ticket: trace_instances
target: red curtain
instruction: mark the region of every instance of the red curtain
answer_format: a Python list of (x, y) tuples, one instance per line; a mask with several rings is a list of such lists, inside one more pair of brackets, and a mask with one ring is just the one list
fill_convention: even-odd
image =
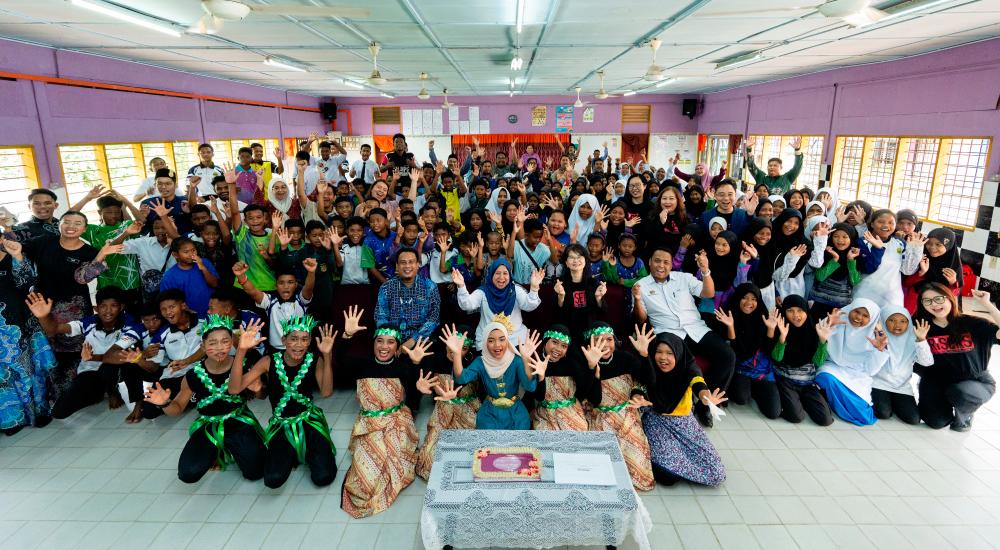
[[(543, 160), (549, 157), (553, 157), (552, 168), (557, 167), (559, 163), (560, 149), (556, 142), (556, 138), (562, 143), (564, 148), (570, 143), (570, 134), (487, 134), (485, 135), (452, 135), (452, 150), (457, 155), (460, 164), (464, 162), (467, 155), (465, 147), (475, 147), (473, 138), (478, 139), (480, 146), (485, 152), (486, 158), (492, 161), (495, 157), (496, 153), (501, 151), (509, 155), (510, 143), (517, 138), (515, 149), (518, 156), (524, 153), (526, 145), (532, 145), (537, 153)], [(516, 165), (518, 158), (513, 158), (508, 161)]]
[[(640, 155), (643, 150), (648, 150), (649, 135), (647, 134), (622, 134), (622, 139), (621, 158), (622, 162), (630, 161), (634, 166), (640, 159)], [(647, 152), (647, 160), (648, 158), (648, 151)]]
[(393, 150), (393, 141), (392, 136), (386, 136), (388, 135), (381, 136), (375, 135), (373, 138), (375, 149), (373, 157), (377, 163), (381, 164), (384, 155)]

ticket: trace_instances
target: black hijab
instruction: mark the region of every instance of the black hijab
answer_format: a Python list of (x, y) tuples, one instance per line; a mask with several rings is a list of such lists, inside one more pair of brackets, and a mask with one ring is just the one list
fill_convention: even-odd
[[(693, 379), (702, 375), (692, 355), (679, 337), (671, 333), (664, 332), (657, 335), (648, 348), (648, 357), (641, 376), (646, 387), (648, 399), (658, 413), (669, 413), (675, 410), (690, 386)], [(660, 344), (665, 344), (672, 349), (675, 359), (675, 366), (668, 372), (662, 372), (656, 364), (655, 359), (656, 350)]]
[(714, 242), (707, 248), (709, 266), (715, 286), (715, 292), (724, 292), (732, 288), (740, 261), (740, 254), (742, 249), (739, 237), (732, 231), (726, 230), (719, 233), (716, 239), (723, 238), (729, 243), (730, 250), (728, 254), (721, 256), (716, 253)]
[[(808, 262), (809, 255), (812, 245), (805, 237), (803, 215), (797, 208), (786, 207), (772, 224), (772, 243), (774, 243), (776, 253), (775, 266), (782, 262), (792, 248), (801, 245), (807, 245), (807, 253), (800, 258), (790, 277), (796, 277), (805, 267)], [(799, 219), (799, 227), (797, 231), (789, 236), (784, 235), (783, 224), (793, 217)]]
[[(838, 256), (839, 267), (828, 276), (837, 280), (842, 280), (848, 276), (847, 261), (848, 263), (847, 255), (850, 249), (858, 245), (858, 233), (855, 227), (847, 223), (835, 223), (829, 232), (830, 238), (828, 245), (833, 248), (832, 239), (833, 232), (842, 231), (848, 234), (850, 240), (850, 244), (847, 250), (841, 251), (833, 247)], [(825, 254), (827, 260), (832, 259), (828, 251)]]
[(956, 236), (953, 230), (944, 227), (934, 229), (928, 233), (927, 237), (939, 240), (946, 247), (946, 252), (941, 256), (934, 258), (928, 254), (929, 268), (924, 278), (924, 282), (937, 282), (949, 287), (951, 286), (943, 274), (943, 269), (950, 268), (955, 271), (957, 284), (959, 288), (963, 287), (963, 269), (959, 249), (956, 245)]
[(699, 252), (710, 246), (710, 236), (708, 232), (704, 227), (697, 223), (692, 223), (685, 226), (684, 233), (691, 236), (693, 241), (686, 251), (681, 270), (688, 273), (695, 273), (697, 270), (697, 264), (695, 258)]
[[(691, 219), (695, 219), (700, 218), (707, 208), (707, 203), (704, 189), (702, 186), (695, 184), (688, 184), (685, 188), (683, 192), (685, 203), (685, 208), (688, 215)], [(691, 201), (691, 193), (697, 191), (701, 198), (700, 202), (695, 203)]]
[[(761, 217), (754, 217), (742, 234), (742, 241), (755, 247), (758, 253), (758, 257), (755, 268), (750, 272), (750, 278), (755, 285), (760, 288), (765, 288), (772, 284), (776, 258), (777, 254), (774, 243), (774, 231), (771, 221)], [(771, 239), (764, 245), (757, 244), (754, 237), (764, 229), (771, 230)]]
[[(505, 202), (500, 212), (501, 225), (505, 235), (511, 235), (514, 227), (514, 222), (507, 220), (506, 215), (508, 208), (512, 205), (516, 206), (519, 210), (521, 203), (516, 200), (512, 199)], [(515, 192), (510, 191), (512, 198), (514, 193)]]
[[(727, 301), (726, 310), (733, 316), (736, 339), (731, 342), (731, 346), (735, 352), (737, 361), (741, 362), (751, 357), (761, 349), (766, 337), (766, 328), (762, 319), (767, 316), (767, 311), (763, 301), (760, 289), (752, 283), (742, 283), (735, 288), (733, 293)], [(751, 294), (755, 297), (757, 304), (756, 308), (749, 314), (745, 314), (740, 307), (740, 302), (747, 294)]]
[(800, 328), (785, 319), (789, 326), (789, 330), (786, 338), (784, 354), (782, 361), (786, 365), (797, 367), (812, 363), (814, 355), (819, 344), (819, 339), (815, 330), (815, 321), (809, 313), (809, 305), (805, 298), (793, 294), (783, 298), (781, 306), (782, 316), (791, 308), (796, 307), (806, 312), (807, 318)]

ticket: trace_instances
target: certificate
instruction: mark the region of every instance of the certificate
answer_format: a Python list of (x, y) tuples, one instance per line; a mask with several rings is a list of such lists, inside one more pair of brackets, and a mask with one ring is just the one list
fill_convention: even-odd
[(615, 477), (610, 458), (607, 454), (573, 453), (553, 453), (554, 473), (554, 483), (559, 484), (566, 484), (612, 486), (616, 485)]

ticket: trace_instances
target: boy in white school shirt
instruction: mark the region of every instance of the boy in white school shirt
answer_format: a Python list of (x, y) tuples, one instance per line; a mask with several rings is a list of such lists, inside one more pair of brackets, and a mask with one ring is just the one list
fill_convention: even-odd
[(150, 173), (151, 175), (144, 180), (139, 186), (136, 191), (133, 198), (133, 202), (140, 202), (146, 198), (160, 196), (156, 186), (156, 171), (167, 167), (166, 161), (159, 157), (155, 157), (149, 161)]
[(348, 177), (352, 180), (360, 179), (364, 181), (366, 185), (373, 185), (379, 172), (378, 164), (371, 158), (372, 147), (368, 144), (363, 144), (360, 149), (361, 159), (355, 160), (351, 167)]
[(214, 149), (210, 144), (203, 143), (198, 146), (198, 152), (200, 160), (199, 164), (193, 166), (188, 170), (187, 179), (190, 185), (197, 185), (197, 196), (204, 197), (216, 194), (212, 183), (215, 177), (223, 175), (222, 169), (213, 163)]
[[(157, 382), (164, 388), (169, 390), (174, 397), (179, 391), (185, 374), (191, 369), (193, 364), (201, 360), (206, 355), (202, 348), (201, 327), (204, 321), (188, 308), (184, 292), (179, 289), (168, 289), (161, 292), (157, 297), (160, 313), (167, 324), (151, 336), (150, 345), (158, 344), (163, 354), (163, 360), (166, 364)], [(161, 408), (145, 401), (142, 405), (142, 418), (153, 419), (163, 414)]]

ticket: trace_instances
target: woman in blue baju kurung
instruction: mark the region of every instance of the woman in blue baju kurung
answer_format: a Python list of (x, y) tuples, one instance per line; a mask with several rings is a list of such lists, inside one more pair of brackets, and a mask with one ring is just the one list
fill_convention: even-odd
[(497, 315), (484, 331), (486, 336), (482, 356), (477, 358), (467, 367), (463, 366), (461, 360), (464, 335), (446, 330), (444, 341), (453, 352), (453, 371), (456, 384), (464, 384), (478, 380), (487, 394), (486, 400), (479, 409), (476, 419), (476, 429), (527, 430), (531, 428), (531, 422), (527, 409), (520, 400), (519, 393), (522, 387), (527, 391), (534, 391), (538, 381), (544, 378), (545, 363), (539, 363), (528, 366), (515, 352), (510, 337), (511, 330), (505, 316)]

